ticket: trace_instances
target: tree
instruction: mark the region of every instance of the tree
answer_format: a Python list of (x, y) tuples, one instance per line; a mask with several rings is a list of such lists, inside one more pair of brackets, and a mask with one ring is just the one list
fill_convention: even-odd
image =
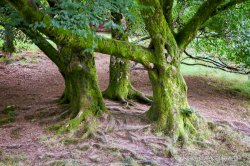
[(4, 37), (5, 41), (4, 39), (3, 50), (4, 52), (8, 53), (12, 54), (11, 53), (15, 52), (14, 39), (14, 32), (11, 26), (6, 25), (4, 28)]
[[(3, 38), (4, 41), (2, 50), (7, 53), (12, 54), (14, 51), (15, 53), (14, 38), (15, 40), (14, 33), (15, 33), (13, 28), (9, 24), (5, 24), (4, 26), (3, 24), (4, 30), (0, 30), (0, 37)], [(1, 8), (0, 12), (5, 14), (6, 15), (10, 15), (9, 10), (8, 12), (8, 8), (6, 8), (4, 4), (1, 3), (2, 8)], [(6, 22), (10, 21), (8, 19), (4, 19), (5, 23)]]
[[(74, 119), (67, 124), (68, 129), (76, 127), (90, 115), (95, 115), (101, 112), (105, 109), (96, 81), (96, 76), (92, 52), (93, 50), (140, 63), (148, 70), (149, 76), (153, 89), (153, 103), (150, 109), (146, 114), (149, 119), (156, 122), (158, 128), (172, 135), (177, 139), (186, 140), (191, 137), (197, 135), (196, 127), (197, 117), (190, 108), (187, 99), (187, 86), (180, 72), (181, 55), (187, 47), (195, 38), (202, 27), (209, 19), (217, 15), (218, 13), (245, 1), (246, 0), (233, 0), (229, 1), (223, 0), (212, 0), (200, 1), (197, 9), (191, 17), (183, 25), (175, 27), (173, 21), (174, 20), (173, 12), (176, 1), (170, 0), (139, 0), (139, 4), (143, 6), (141, 10), (146, 29), (150, 35), (151, 41), (149, 48), (145, 48), (125, 41), (121, 41), (112, 39), (101, 38), (92, 34), (88, 24), (84, 25), (87, 27), (82, 33), (75, 33), (71, 28), (56, 24), (52, 25), (53, 20), (49, 15), (35, 7), (35, 5), (29, 1), (23, 0), (5, 0), (15, 8), (26, 21), (31, 24), (42, 23), (42, 26), (36, 27), (39, 32), (47, 36), (59, 46), (63, 46), (68, 48), (70, 52), (70, 56), (60, 56), (62, 63), (69, 62), (62, 65), (66, 70), (65, 81), (68, 89), (72, 107), (75, 108), (70, 112)], [(84, 1), (81, 5), (86, 6), (95, 2)], [(67, 13), (73, 11), (69, 5)], [(62, 24), (68, 24), (65, 19)], [(105, 6), (103, 10), (110, 9)], [(70, 57), (70, 62), (66, 61)], [(69, 87), (67, 84), (69, 80)]]
[[(151, 100), (147, 98), (144, 94), (138, 91), (132, 86), (130, 78), (130, 61), (125, 59), (118, 58), (114, 56), (110, 56), (110, 63), (109, 68), (110, 74), (109, 84), (108, 88), (104, 91), (104, 97), (115, 100), (121, 101), (126, 103), (128, 99), (136, 100), (143, 103), (150, 104)], [(112, 28), (111, 33), (113, 39), (121, 40), (122, 41), (128, 41), (128, 34), (124, 31), (117, 29)], [(115, 24), (119, 26), (123, 26), (122, 20), (123, 18), (122, 14), (117, 13), (113, 13), (112, 15), (113, 21)]]

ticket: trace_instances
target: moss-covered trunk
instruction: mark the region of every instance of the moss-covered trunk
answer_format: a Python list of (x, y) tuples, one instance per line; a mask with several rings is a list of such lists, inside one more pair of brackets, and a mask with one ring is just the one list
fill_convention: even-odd
[(80, 53), (78, 51), (74, 51), (73, 56), (71, 56), (70, 63), (67, 65), (66, 72), (64, 71), (65, 86), (65, 90), (62, 99), (69, 102), (70, 106), (70, 120), (67, 125), (60, 130), (64, 130), (79, 129), (77, 128), (85, 119), (92, 118), (101, 114), (106, 110), (105, 106), (100, 89), (98, 85), (97, 79), (97, 75), (95, 66), (94, 57), (92, 54)]
[(105, 92), (104, 93), (105, 97), (115, 100), (124, 101), (128, 99), (128, 95), (130, 90), (131, 90), (130, 75), (129, 67), (130, 65), (128, 60), (125, 60), (111, 56), (110, 59), (110, 66), (109, 64), (110, 76), (109, 85)]
[[(136, 100), (143, 103), (151, 103), (151, 101), (140, 92), (134, 89), (131, 83), (130, 76), (130, 61), (112, 56), (110, 58), (109, 72), (110, 78), (108, 87), (104, 93), (104, 97), (110, 99), (124, 102), (131, 99)], [(112, 29), (111, 34), (112, 32), (112, 38), (123, 41), (128, 41), (128, 37), (125, 33), (120, 31), (116, 29)], [(122, 25), (122, 14), (112, 13), (113, 19), (114, 22), (119, 25)]]
[(187, 99), (187, 87), (184, 79), (180, 72), (180, 54), (178, 49), (174, 49), (174, 47), (169, 47), (169, 43), (165, 42), (164, 37), (159, 35), (152, 38), (152, 46), (154, 50), (155, 56), (159, 63), (154, 66), (153, 69), (149, 70), (149, 77), (152, 85), (153, 91), (153, 103), (150, 109), (146, 113), (147, 117), (151, 120), (156, 122), (157, 128), (171, 135), (177, 139), (186, 140), (193, 136), (196, 131), (193, 125), (196, 121), (196, 117), (193, 113), (189, 106)]
[(197, 117), (190, 108), (187, 99), (187, 87), (184, 79), (180, 73), (178, 65), (171, 64), (173, 65), (159, 66), (149, 71), (149, 77), (152, 84), (153, 92), (153, 103), (150, 109), (146, 112), (146, 116), (151, 120), (156, 122), (158, 129), (173, 136), (176, 139), (180, 140), (185, 141), (194, 136), (196, 136), (196, 130), (193, 124), (197, 123)]
[(4, 38), (3, 51), (7, 53), (11, 53), (10, 54), (14, 52), (15, 52), (14, 39), (14, 32), (12, 27), (8, 25), (7, 25), (5, 26), (4, 27)]

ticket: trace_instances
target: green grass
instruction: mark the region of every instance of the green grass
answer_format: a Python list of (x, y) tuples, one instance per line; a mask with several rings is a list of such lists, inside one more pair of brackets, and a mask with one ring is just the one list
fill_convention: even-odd
[(250, 81), (248, 81), (243, 83), (237, 84), (235, 84), (228, 88), (231, 90), (241, 94), (241, 95), (245, 96), (245, 97), (250, 99)]
[(223, 83), (223, 85), (222, 89), (228, 90), (234, 92), (235, 92), (245, 97), (250, 99), (250, 80), (249, 80), (247, 75), (244, 75), (226, 72), (218, 69), (213, 69), (201, 66), (192, 66), (182, 65), (181, 67), (181, 71), (184, 76), (188, 76), (207, 77), (217, 81), (221, 83)]
[(221, 80), (230, 81), (236, 81), (237, 83), (240, 82), (242, 83), (248, 81), (248, 76), (246, 75), (231, 73), (223, 71), (218, 69), (214, 69), (206, 67), (200, 66), (193, 66), (181, 65), (181, 71), (184, 76), (199, 76), (210, 77)]

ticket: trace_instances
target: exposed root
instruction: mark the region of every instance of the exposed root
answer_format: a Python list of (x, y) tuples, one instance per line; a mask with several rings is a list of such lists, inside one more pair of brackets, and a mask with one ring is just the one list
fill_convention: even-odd
[(110, 150), (115, 151), (113, 150), (118, 151), (122, 153), (128, 153), (132, 155), (130, 156), (136, 159), (139, 160), (141, 159), (141, 157), (137, 155), (137, 153), (133, 150), (126, 147), (125, 146), (114, 143), (108, 144), (110, 145), (105, 144), (101, 144), (95, 143), (92, 145), (98, 148)]
[(130, 116), (138, 116), (140, 117), (144, 114), (141, 112), (137, 112), (133, 111), (135, 112), (130, 112), (124, 111), (124, 110), (117, 107), (108, 107), (108, 109), (112, 112), (110, 113), (117, 114), (122, 114)]
[(115, 121), (114, 117), (112, 116), (110, 116), (110, 118), (109, 122), (106, 127), (105, 130), (106, 133), (109, 132), (113, 131), (115, 127), (116, 122)]
[(203, 141), (207, 136), (209, 130), (208, 125), (205, 119), (195, 113), (192, 113), (194, 114), (188, 116), (181, 114), (178, 116), (176, 118), (179, 123), (177, 125), (174, 134), (173, 133), (174, 138), (174, 142), (178, 142), (182, 144), (181, 145), (191, 142)]
[(98, 118), (94, 116), (92, 112), (90, 110), (86, 110), (84, 111), (80, 111), (76, 117), (70, 120), (65, 123), (57, 130), (57, 134), (65, 133), (65, 134), (67, 133), (73, 137), (81, 138), (82, 139), (86, 139), (92, 137), (96, 138), (100, 138), (97, 134)]
[(66, 110), (58, 115), (57, 115), (43, 119), (38, 122), (41, 124), (48, 124), (52, 122), (52, 123), (62, 121), (60, 120), (66, 119), (69, 114), (70, 116), (70, 109)]
[(152, 126), (150, 125), (135, 126), (126, 125), (122, 127), (118, 127), (118, 128), (114, 130), (117, 131), (138, 131), (146, 129), (148, 129)]
[(134, 89), (132, 85), (129, 85), (128, 89), (129, 89), (127, 93), (126, 92), (118, 94), (114, 94), (114, 92), (110, 90), (107, 90), (103, 92), (103, 97), (106, 97), (104, 98), (109, 99), (122, 102), (122, 103), (126, 103), (128, 107), (128, 105), (134, 106), (136, 104), (133, 102), (129, 100), (134, 100), (142, 104), (152, 105), (152, 100), (148, 98), (149, 97), (139, 91)]
[(68, 105), (66, 105), (66, 109), (61, 106), (57, 105), (57, 106), (48, 107), (38, 108), (40, 109), (36, 110), (36, 113), (31, 115), (26, 115), (25, 118), (26, 120), (30, 120), (32, 121), (37, 120), (40, 122), (38, 123), (44, 124), (57, 122), (66, 118), (68, 117), (66, 116), (70, 114), (70, 108), (69, 110)]
[(215, 124), (223, 127), (228, 126), (229, 126), (237, 131), (240, 131), (245, 133), (250, 136), (250, 126), (243, 122), (235, 121), (230, 121), (220, 120), (216, 120)]
[(131, 88), (129, 92), (128, 98), (134, 100), (135, 100), (140, 103), (144, 104), (151, 105), (153, 101), (146, 96), (146, 95), (141, 92), (136, 90), (132, 87)]

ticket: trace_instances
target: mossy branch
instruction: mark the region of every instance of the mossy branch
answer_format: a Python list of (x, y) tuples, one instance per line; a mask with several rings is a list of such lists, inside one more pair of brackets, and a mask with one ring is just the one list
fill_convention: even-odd
[[(145, 17), (144, 16), (144, 21), (146, 25), (146, 28), (150, 35), (152, 39), (153, 42), (156, 37), (161, 37), (164, 41), (161, 42), (161, 43), (167, 50), (171, 55), (177, 55), (177, 51), (178, 49), (176, 41), (173, 33), (164, 15), (164, 10), (163, 10), (160, 2), (158, 1), (160, 0), (140, 0), (140, 3), (143, 5), (148, 7), (143, 10), (142, 13)], [(153, 6), (154, 10), (150, 10), (148, 9), (152, 9)], [(155, 43), (151, 43), (154, 45), (155, 45)], [(149, 13), (150, 11), (150, 15)]]
[(248, 0), (232, 0), (228, 2), (229, 3), (224, 4), (217, 8), (217, 10), (213, 13), (211, 17), (215, 16), (220, 13), (233, 7), (238, 4), (246, 2)]
[(64, 45), (68, 45), (75, 48), (81, 48), (83, 49), (92, 48), (94, 42), (97, 44), (95, 51), (103, 53), (108, 54), (122, 58), (132, 60), (141, 63), (145, 66), (150, 66), (150, 63), (156, 63), (153, 55), (150, 50), (133, 44), (128, 42), (115, 40), (113, 39), (95, 38), (91, 35), (89, 35), (85, 38), (75, 34), (72, 34), (71, 31), (58, 28), (50, 26), (50, 17), (42, 13), (30, 4), (29, 1), (23, 0), (5, 0), (9, 3), (17, 10), (28, 23), (43, 22), (46, 26), (45, 28), (39, 27), (39, 31), (46, 35), (53, 41), (57, 44)]
[(188, 22), (178, 33), (176, 36), (176, 38), (178, 45), (180, 49), (184, 50), (189, 43), (196, 37), (197, 32), (202, 24), (204, 24), (217, 9), (217, 7), (221, 5), (224, 1), (225, 0), (207, 0), (200, 6), (198, 10), (195, 14)]
[(63, 68), (62, 62), (59, 60), (61, 59), (60, 54), (40, 33), (33, 30), (31, 30), (27, 28), (20, 28), (24, 34), (26, 34), (39, 48), (58, 66), (60, 70)]
[(172, 31), (173, 33), (173, 12), (174, 0), (160, 0), (161, 5), (163, 10), (164, 15), (168, 24)]

